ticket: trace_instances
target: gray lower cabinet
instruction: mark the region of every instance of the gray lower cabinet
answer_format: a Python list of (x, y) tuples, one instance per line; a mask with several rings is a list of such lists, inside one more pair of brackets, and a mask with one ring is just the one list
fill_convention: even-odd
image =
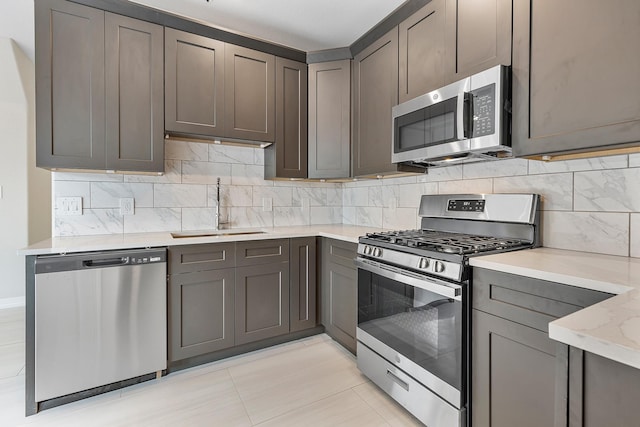
[(225, 136), (229, 138), (275, 142), (275, 56), (254, 50), (226, 43), (225, 50)]
[(566, 426), (568, 409), (567, 402), (567, 391), (569, 387), (568, 346), (555, 342), (548, 337), (548, 322), (608, 298), (611, 294), (490, 270), (475, 268), (473, 272), (472, 293), (471, 402), (471, 418), (473, 427), (542, 426)]
[(357, 270), (354, 263), (357, 248), (357, 244), (324, 238), (321, 241), (321, 271), (320, 275), (321, 299), (320, 309), (321, 313), (321, 322), (325, 328), (327, 334), (355, 354), (356, 350), (357, 304)]
[(558, 2), (528, 0), (513, 2), (513, 151), (516, 156), (557, 155), (636, 146), (640, 138), (640, 104), (632, 94), (640, 93), (640, 57), (637, 53), (637, 43), (640, 38), (640, 3), (636, 0), (618, 0), (614, 6), (608, 2), (572, 0)]
[(351, 102), (351, 59), (309, 64), (309, 116), (308, 161), (309, 165), (308, 178), (346, 178), (350, 176), (351, 158), (350, 132)]
[(215, 137), (224, 135), (224, 51), (225, 43), (209, 38), (169, 28), (165, 28), (165, 128), (167, 132), (202, 135)]
[(265, 178), (307, 178), (308, 164), (308, 129), (307, 105), (308, 91), (308, 73), (306, 64), (277, 57), (276, 62), (276, 79), (275, 92), (276, 106), (275, 143), (265, 149)]
[(289, 262), (290, 274), (290, 332), (293, 332), (315, 327), (317, 324), (317, 300), (316, 293), (317, 289), (316, 280), (317, 275), (316, 266), (316, 237), (307, 237), (305, 238), (296, 238), (290, 240), (290, 258)]
[(36, 166), (46, 168), (55, 168), (162, 172), (164, 168), (163, 118), (164, 114), (163, 77), (163, 26), (108, 13), (89, 7), (62, 0), (43, 0), (35, 3), (36, 53)]

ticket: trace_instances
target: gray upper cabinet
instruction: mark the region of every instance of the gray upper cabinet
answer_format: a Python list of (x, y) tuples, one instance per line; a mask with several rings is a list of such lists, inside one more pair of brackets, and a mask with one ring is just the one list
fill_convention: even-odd
[(161, 26), (110, 13), (105, 13), (105, 67), (106, 89), (106, 168), (112, 170), (164, 172), (164, 96), (163, 51), (163, 30)]
[(445, 0), (433, 0), (399, 25), (399, 102), (403, 102), (443, 86), (445, 82)]
[(398, 31), (397, 27), (366, 48), (354, 58), (352, 119), (353, 117), (352, 146), (353, 176), (377, 175), (397, 171), (399, 167), (391, 162), (392, 140), (392, 123), (391, 110), (398, 102)]
[(160, 172), (164, 171), (163, 108), (163, 30), (161, 26), (104, 12), (96, 9), (60, 0), (44, 0), (35, 3), (36, 31), (37, 148), (36, 166), (47, 168), (58, 168)]
[(308, 136), (307, 125), (307, 96), (308, 91), (307, 86), (308, 79), (307, 64), (276, 57), (276, 83), (275, 87), (276, 95), (276, 129), (275, 143), (265, 149), (265, 178), (307, 178), (307, 140)]
[(513, 153), (518, 156), (549, 155), (625, 147), (640, 140), (640, 103), (637, 95), (640, 91), (640, 57), (637, 53), (637, 46), (640, 39), (640, 3), (636, 0), (619, 0), (614, 3), (593, 1), (569, 0), (560, 2), (527, 0), (514, 2), (513, 47)]
[(105, 144), (104, 11), (60, 0), (43, 0), (35, 3), (36, 85), (37, 142), (36, 166), (47, 168), (72, 168), (105, 169)]
[(228, 44), (225, 47), (225, 136), (231, 138), (271, 142), (275, 142), (275, 56), (239, 46)]
[(165, 129), (170, 132), (211, 136), (224, 136), (224, 43), (213, 39), (169, 28), (165, 28)]
[(505, 65), (511, 65), (512, 0), (446, 0), (446, 44), (445, 67), (446, 84), (455, 81), (500, 64)]
[(309, 65), (309, 169), (308, 174), (309, 178), (345, 178), (350, 176), (350, 130), (351, 104), (350, 100), (351, 86), (351, 60), (340, 60)]

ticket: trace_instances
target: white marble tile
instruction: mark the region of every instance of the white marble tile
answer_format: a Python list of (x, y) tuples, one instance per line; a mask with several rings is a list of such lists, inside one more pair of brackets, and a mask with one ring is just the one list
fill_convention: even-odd
[(264, 165), (265, 163), (265, 150), (263, 149), (255, 149), (253, 150), (254, 154), (254, 161), (253, 163), (257, 165)]
[(256, 149), (248, 147), (242, 147), (226, 145), (209, 144), (209, 161), (219, 163), (255, 164), (255, 151)]
[(124, 175), (124, 182), (137, 182), (160, 183), (181, 183), (181, 161), (177, 160), (165, 159), (165, 170), (163, 175), (159, 176), (155, 175), (137, 174)]
[(342, 207), (334, 206), (312, 206), (310, 209), (310, 225), (325, 224), (338, 224), (342, 223), (343, 213)]
[(352, 206), (343, 206), (342, 211), (343, 215), (342, 219), (342, 223), (346, 225), (356, 225), (357, 221), (357, 208)]
[(430, 183), (422, 183), (403, 185), (399, 185), (398, 198), (398, 207), (405, 208), (418, 208), (420, 204), (421, 195), (433, 195), (438, 194), (438, 183), (434, 182)]
[(575, 197), (574, 208), (577, 211), (640, 212), (640, 167), (631, 169), (624, 169), (582, 172), (575, 173), (574, 184)]
[(231, 185), (231, 167), (229, 164), (221, 163), (199, 162), (193, 161), (182, 161), (182, 183), (191, 184), (216, 184), (219, 177), (222, 185)]
[(383, 220), (382, 227), (389, 229), (413, 229), (418, 228), (419, 222), (418, 211), (414, 208), (398, 208), (394, 209), (390, 208), (383, 208)]
[(229, 219), (231, 227), (239, 228), (262, 227), (272, 227), (274, 223), (274, 211), (264, 212), (262, 208), (242, 207), (232, 207), (230, 210), (230, 214)]
[(443, 181), (438, 183), (438, 190), (439, 194), (478, 194), (493, 193), (493, 179), (489, 178), (481, 178), (481, 179), (450, 181)]
[(147, 183), (115, 183), (91, 182), (91, 208), (119, 208), (119, 198), (134, 198), (135, 208), (153, 207), (154, 199), (154, 195), (153, 184)]
[(272, 181), (266, 181), (264, 178), (264, 167), (260, 165), (231, 164), (231, 181), (232, 185), (242, 185), (265, 186), (272, 186), (274, 185)]
[(263, 204), (263, 199), (270, 198), (274, 207), (292, 207), (292, 188), (286, 187), (269, 187), (257, 186), (253, 188), (253, 199), (252, 204), (253, 206), (262, 208)]
[(463, 170), (462, 165), (452, 165), (454, 166), (439, 167), (429, 168), (426, 174), (420, 175), (417, 178), (417, 182), (434, 182), (456, 180), (461, 180), (463, 177)]
[(305, 199), (308, 199), (309, 206), (327, 206), (327, 188), (323, 187), (293, 187), (292, 200), (292, 206), (302, 206)]
[(632, 213), (630, 216), (630, 256), (640, 258), (640, 214), (636, 213)]
[(273, 211), (273, 216), (274, 226), (288, 226), (309, 225), (310, 217), (310, 210), (299, 207), (282, 207), (274, 206)]
[(632, 154), (628, 155), (628, 159), (629, 165), (630, 168), (635, 167), (640, 167), (640, 153), (635, 153), (637, 154)]
[[(182, 208), (181, 224), (181, 228), (183, 231), (194, 230), (205, 230), (214, 228), (215, 220), (215, 208)], [(221, 210), (222, 217), (220, 221), (224, 221), (225, 216)]]
[[(232, 186), (222, 185), (220, 190), (221, 206), (223, 207), (249, 207), (253, 206), (253, 187), (249, 186)], [(207, 205), (210, 207), (215, 207), (216, 203), (216, 195), (217, 189), (215, 185), (208, 185), (208, 200)]]
[(542, 199), (542, 210), (572, 210), (573, 206), (573, 173), (562, 173), (558, 174), (534, 175), (503, 178), (494, 178), (494, 193), (533, 193), (540, 194)]
[(368, 206), (369, 202), (369, 187), (362, 188), (354, 187), (343, 188), (343, 206)]
[(56, 204), (54, 199), (61, 197), (82, 197), (83, 208), (87, 208), (91, 207), (91, 186), (90, 182), (70, 181), (53, 181), (53, 192), (52, 196), (54, 201), (54, 207)]
[(154, 184), (154, 207), (158, 208), (173, 207), (177, 208), (188, 207), (207, 207), (207, 186), (195, 184)]
[(575, 212), (543, 211), (542, 226), (543, 235), (542, 242), (543, 246), (553, 248), (625, 256), (629, 256), (629, 214), (619, 213)]
[(54, 233), (55, 236), (70, 236), (89, 235), (112, 234), (119, 234), (123, 232), (123, 217), (119, 215), (119, 209), (85, 209), (82, 216), (55, 216)]
[(106, 173), (92, 173), (70, 172), (52, 172), (52, 179), (56, 181), (88, 181), (111, 182), (121, 182), (124, 180), (124, 176), (122, 174)]
[(614, 156), (599, 157), (584, 159), (578, 159), (562, 161), (545, 161), (529, 160), (529, 174), (559, 173), (564, 172), (586, 171), (593, 170), (627, 168), (627, 155), (620, 155)]
[(381, 207), (385, 206), (385, 202), (383, 196), (383, 188), (382, 184), (377, 186), (372, 186), (368, 188), (367, 206), (377, 207)]
[(528, 161), (525, 159), (498, 159), (500, 160), (487, 161), (463, 164), (463, 179), (471, 179), (495, 177), (501, 177), (521, 175), (526, 175), (528, 172)]
[(383, 214), (382, 212), (383, 208), (379, 207), (356, 207), (356, 225), (363, 226), (367, 226), (371, 227), (382, 228), (383, 218)]
[(412, 184), (417, 182), (417, 178), (423, 175), (419, 174), (421, 175), (415, 175), (396, 177), (392, 177), (386, 178), (382, 180), (382, 185), (395, 185)]
[(181, 229), (181, 210), (176, 208), (142, 208), (136, 210), (135, 215), (124, 216), (124, 233), (130, 233), (154, 232), (167, 231), (176, 231)]
[(208, 148), (209, 144), (207, 143), (180, 141), (173, 140), (165, 142), (165, 159), (200, 161), (208, 162)]
[(326, 189), (327, 193), (327, 206), (342, 206), (343, 200), (343, 188), (335, 186), (331, 186)]

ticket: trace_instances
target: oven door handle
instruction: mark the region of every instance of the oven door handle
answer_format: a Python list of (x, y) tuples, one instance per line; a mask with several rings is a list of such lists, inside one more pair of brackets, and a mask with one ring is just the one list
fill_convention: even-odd
[(376, 265), (358, 258), (354, 260), (357, 268), (362, 269), (387, 278), (406, 284), (413, 286), (453, 299), (460, 300), (462, 292), (462, 286), (443, 282), (425, 276), (415, 277), (413, 275), (403, 274), (403, 270), (393, 267)]

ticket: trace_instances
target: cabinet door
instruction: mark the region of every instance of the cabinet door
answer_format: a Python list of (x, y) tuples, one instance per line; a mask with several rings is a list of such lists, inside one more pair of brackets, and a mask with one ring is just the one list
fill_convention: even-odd
[(556, 398), (556, 357), (560, 347), (543, 332), (472, 309), (472, 361), (471, 365), (472, 381), (472, 423), (474, 427), (530, 427), (553, 426), (555, 421), (556, 401), (566, 406), (565, 400)]
[(307, 112), (307, 84), (308, 80), (306, 64), (281, 58), (276, 58), (276, 130), (275, 143), (265, 149), (265, 178), (272, 178), (276, 177), (285, 178), (306, 178), (308, 167), (307, 152), (308, 146), (307, 142), (308, 136), (307, 125), (308, 121)]
[(164, 94), (163, 51), (164, 39), (162, 26), (106, 12), (105, 19), (106, 139), (106, 168), (110, 170), (164, 172)]
[(169, 132), (214, 136), (223, 136), (224, 132), (223, 122), (224, 110), (224, 43), (219, 41), (165, 27), (165, 129)]
[(514, 1), (513, 50), (513, 152), (519, 156), (575, 152), (618, 147), (627, 143), (640, 141), (640, 98), (634, 95), (640, 93), (640, 57), (637, 53), (637, 43), (640, 38), (640, 3), (636, 0), (620, 0), (613, 2), (570, 0), (564, 1), (542, 0)]
[(168, 341), (170, 362), (227, 348), (234, 346), (234, 268), (218, 270), (171, 275), (169, 281), (169, 334)]
[(289, 262), (283, 262), (247, 267), (236, 268), (235, 315), (235, 336), (236, 344), (243, 344), (289, 333)]
[(341, 60), (322, 63), (310, 64), (309, 70), (309, 178), (342, 178), (349, 177), (351, 160), (350, 153), (350, 116), (351, 60)]
[(446, 0), (446, 53), (445, 57), (446, 75), (446, 83), (450, 83), (497, 65), (511, 65), (512, 0)]
[(404, 21), (399, 26), (399, 102), (403, 102), (445, 85), (445, 0), (433, 0), (424, 7)]
[(61, 0), (43, 0), (35, 3), (36, 81), (36, 107), (37, 121), (36, 166), (48, 168), (70, 168), (105, 169), (105, 140), (104, 19), (104, 11)]
[(290, 331), (293, 332), (315, 327), (317, 323), (316, 308), (316, 237), (309, 237), (305, 238), (290, 239)]
[(274, 142), (275, 138), (275, 56), (230, 44), (225, 44), (225, 136), (231, 138), (254, 140), (269, 142)]
[(391, 108), (398, 103), (398, 29), (395, 28), (361, 52), (354, 59), (353, 94), (354, 98), (353, 111), (353, 176), (380, 174), (397, 170), (397, 166), (391, 162), (392, 140), (392, 121)]

